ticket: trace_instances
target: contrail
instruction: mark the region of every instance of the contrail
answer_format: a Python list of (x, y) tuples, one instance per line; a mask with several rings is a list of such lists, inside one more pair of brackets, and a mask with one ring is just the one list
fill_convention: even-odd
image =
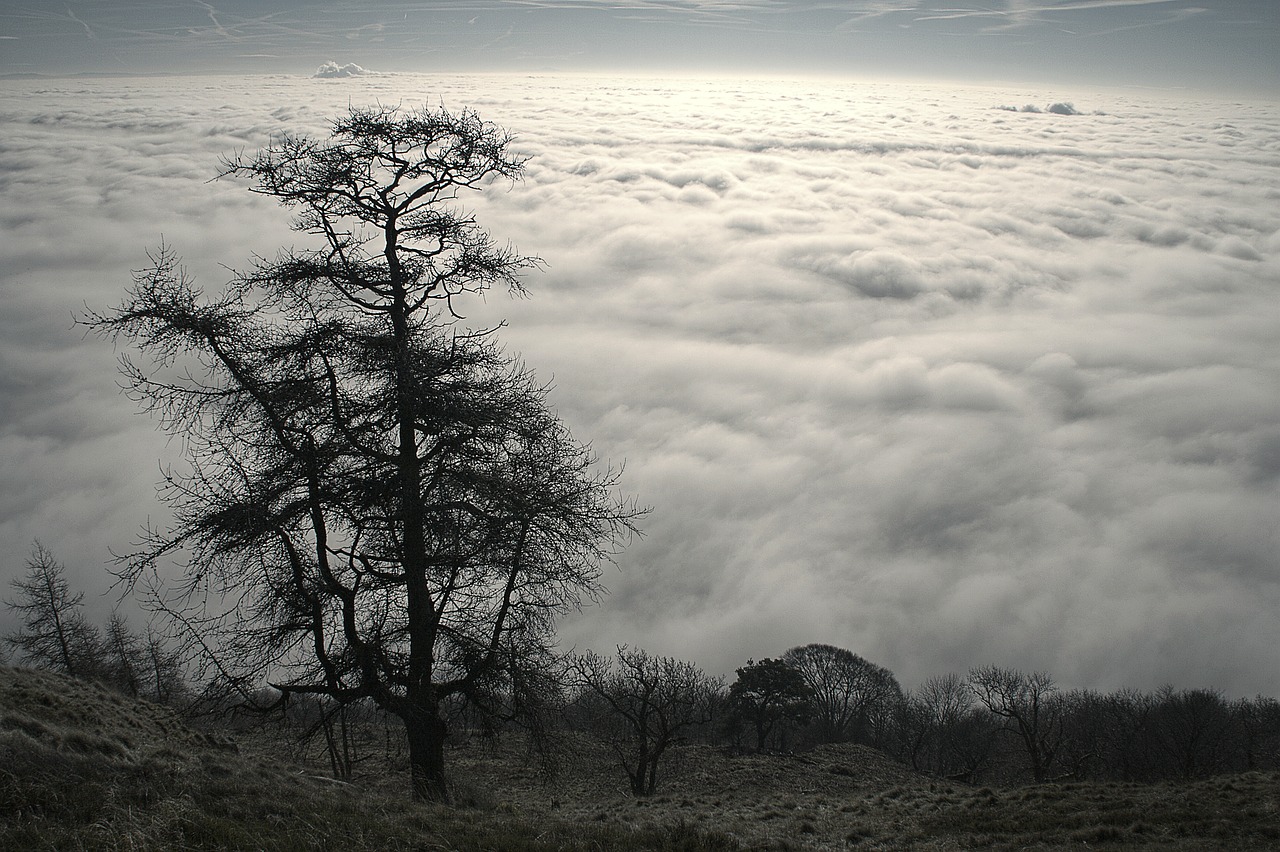
[(218, 12), (213, 6), (203, 0), (192, 0), (198, 5), (205, 9), (218, 34), (228, 39), (233, 39), (232, 34), (225, 29), (218, 19)]
[(95, 32), (91, 29), (87, 23), (77, 17), (73, 11), (67, 6), (67, 16), (73, 21), (81, 25), (86, 31), (88, 38), (95, 40), (97, 39)]

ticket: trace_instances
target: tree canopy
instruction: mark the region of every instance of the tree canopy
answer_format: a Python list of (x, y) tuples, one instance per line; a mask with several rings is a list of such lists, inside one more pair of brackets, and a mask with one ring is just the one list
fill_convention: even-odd
[(619, 646), (616, 661), (588, 651), (569, 660), (570, 681), (579, 691), (578, 702), (598, 705), (594, 714), (595, 728), (604, 736), (627, 776), (634, 795), (651, 795), (657, 786), (659, 765), (667, 751), (691, 729), (710, 721), (716, 711), (722, 685), (718, 679), (707, 676), (695, 664), (669, 657), (654, 656), (643, 650)]
[(754, 730), (757, 750), (764, 750), (771, 734), (783, 731), (789, 724), (807, 722), (812, 712), (812, 692), (799, 671), (783, 660), (766, 658), (757, 662), (749, 660), (746, 666), (736, 670), (737, 677), (729, 689), (727, 697), (730, 724), (748, 723)]

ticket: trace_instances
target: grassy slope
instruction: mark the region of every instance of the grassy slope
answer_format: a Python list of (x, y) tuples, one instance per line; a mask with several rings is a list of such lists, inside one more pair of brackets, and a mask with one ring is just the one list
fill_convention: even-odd
[(655, 849), (690, 850), (735, 848), (727, 838), (708, 837), (676, 827), (637, 832), (606, 825), (581, 826), (555, 820), (532, 823), (509, 814), (447, 809), (407, 802), (400, 785), (396, 794), (331, 781), (262, 754), (243, 753), (235, 744), (188, 729), (165, 708), (125, 699), (100, 687), (41, 672), (0, 667), (0, 850), (188, 850), (199, 849), (342, 850), (550, 850)]
[(832, 745), (803, 755), (732, 757), (712, 748), (690, 748), (669, 770), (656, 797), (630, 798), (603, 750), (575, 742), (560, 776), (546, 783), (513, 753), (467, 748), (452, 753), (456, 779), (485, 805), (453, 810), (406, 802), (404, 774), (385, 770), (349, 786), (323, 779), (322, 770), (280, 762), (264, 747), (242, 746), (192, 730), (163, 708), (122, 698), (95, 686), (43, 673), (0, 667), (0, 849), (79, 849), (465, 850), (792, 849), (1085, 849), (1280, 849), (1280, 775), (1254, 773), (1178, 785), (1072, 784), (1009, 789), (977, 789), (923, 779), (865, 748)]

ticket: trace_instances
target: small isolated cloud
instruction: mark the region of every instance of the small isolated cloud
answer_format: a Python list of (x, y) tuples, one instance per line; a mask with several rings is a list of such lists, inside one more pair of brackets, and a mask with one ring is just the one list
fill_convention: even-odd
[(341, 65), (333, 61), (327, 61), (320, 66), (315, 73), (312, 78), (345, 78), (365, 76), (378, 73), (352, 63)]
[(1071, 102), (1055, 102), (1043, 108), (1034, 104), (1027, 104), (1021, 107), (1010, 105), (1000, 105), (997, 109), (1013, 112), (1034, 113), (1032, 114), (1048, 113), (1060, 115), (1078, 115), (1082, 114)]

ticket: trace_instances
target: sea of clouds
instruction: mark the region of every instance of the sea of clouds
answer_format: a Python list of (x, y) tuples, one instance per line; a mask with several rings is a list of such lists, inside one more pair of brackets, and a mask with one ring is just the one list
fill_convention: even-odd
[(892, 669), (906, 683), (987, 663), (1050, 671), (1064, 686), (1215, 686), (1233, 694), (1280, 693), (1280, 630), (1280, 108), (1275, 103), (1218, 101), (1135, 92), (957, 88), (926, 85), (502, 76), (349, 75), (336, 79), (254, 76), (0, 82), (0, 282), (0, 580), (16, 575), (34, 537), (58, 554), (90, 592), (106, 589), (108, 548), (126, 552), (139, 525), (165, 518), (152, 493), (161, 461), (181, 451), (118, 393), (112, 347), (72, 326), (73, 312), (110, 306), (163, 238), (211, 292), (251, 257), (297, 242), (284, 211), (230, 181), (210, 182), (222, 155), (259, 146), (280, 129), (316, 131), (350, 103), (469, 106), (513, 131), (531, 160), (523, 183), (492, 187), (472, 205), (498, 239), (546, 260), (523, 301), (493, 293), (468, 316), (477, 326), (505, 318), (504, 341), (556, 387), (553, 400), (577, 435), (624, 468), (626, 489), (653, 509), (640, 539), (605, 576), (612, 595), (563, 624), (564, 645), (606, 651), (621, 642), (696, 661), (717, 674), (808, 641), (838, 644)]

